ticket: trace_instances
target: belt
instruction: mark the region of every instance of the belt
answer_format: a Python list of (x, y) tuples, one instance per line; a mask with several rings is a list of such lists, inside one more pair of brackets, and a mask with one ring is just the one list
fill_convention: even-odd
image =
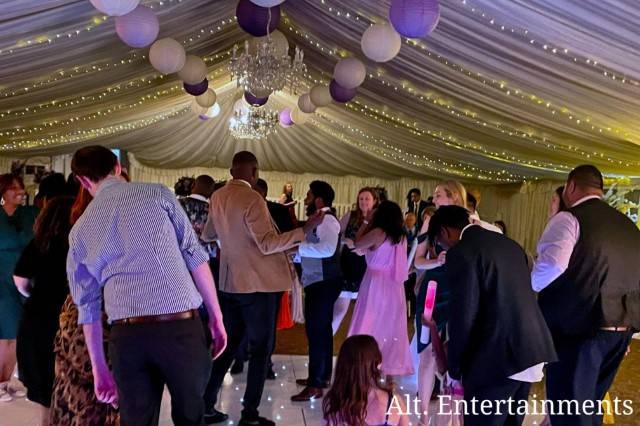
[(193, 318), (198, 317), (198, 310), (189, 310), (189, 311), (167, 314), (144, 316), (133, 317), (116, 320), (113, 321), (113, 324), (120, 325), (146, 323), (163, 322), (181, 320), (189, 319)]
[(604, 327), (600, 328), (600, 330), (607, 331), (622, 332), (626, 332), (630, 330), (630, 327), (623, 326), (617, 327), (618, 326), (614, 327)]

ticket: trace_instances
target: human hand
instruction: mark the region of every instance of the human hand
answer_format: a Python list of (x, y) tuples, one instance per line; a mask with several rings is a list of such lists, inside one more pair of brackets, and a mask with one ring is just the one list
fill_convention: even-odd
[(423, 314), (421, 317), (422, 324), (427, 327), (432, 328), (436, 327), (436, 323), (434, 319), (432, 318), (428, 318)]
[(93, 369), (94, 385), (94, 390), (97, 400), (100, 402), (112, 405), (114, 408), (118, 408), (118, 393), (116, 384), (112, 374), (105, 364)]
[(353, 240), (354, 239), (346, 238), (344, 240), (343, 238), (344, 245), (348, 248), (352, 250), (355, 249), (355, 244)]
[(320, 210), (319, 210), (309, 217), (303, 228), (304, 233), (307, 234), (317, 227), (322, 221), (324, 217), (325, 213), (324, 211)]
[(444, 265), (446, 262), (446, 251), (443, 251), (438, 255), (437, 260), (437, 261), (439, 265)]
[(213, 359), (215, 359), (220, 356), (225, 349), (227, 345), (227, 334), (221, 319), (210, 318), (208, 325), (212, 338), (212, 344), (211, 351)]

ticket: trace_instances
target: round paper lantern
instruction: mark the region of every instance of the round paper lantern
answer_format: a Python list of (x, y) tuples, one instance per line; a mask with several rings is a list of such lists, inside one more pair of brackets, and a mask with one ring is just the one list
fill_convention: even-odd
[(354, 98), (357, 92), (355, 88), (351, 89), (348, 89), (341, 86), (334, 80), (332, 80), (329, 88), (332, 99), (340, 103), (345, 103), (349, 101)]
[(296, 107), (292, 111), (290, 116), (291, 120), (294, 124), (299, 125), (306, 123), (312, 115), (312, 114), (305, 113), (300, 110), (300, 109)]
[(385, 24), (377, 24), (369, 27), (364, 33), (361, 40), (361, 45), (363, 53), (370, 59), (377, 62), (386, 62), (392, 59), (399, 53), (401, 45), (401, 37), (394, 29), (391, 25)]
[(195, 98), (194, 98), (191, 103), (190, 107), (192, 112), (196, 115), (205, 115), (208, 109), (201, 106), (197, 103)]
[(330, 92), (329, 87), (324, 85), (316, 85), (310, 90), (309, 94), (311, 102), (317, 107), (323, 107), (328, 105), (331, 103), (332, 99)]
[(183, 68), (179, 70), (178, 75), (182, 81), (188, 84), (196, 84), (200, 82), (207, 77), (207, 67), (204, 61), (200, 57), (193, 55), (187, 55)]
[(334, 69), (333, 77), (340, 86), (349, 89), (355, 88), (361, 85), (365, 79), (366, 75), (366, 69), (363, 63), (359, 60), (355, 58), (347, 58), (339, 60)]
[(203, 94), (207, 91), (208, 87), (208, 79), (207, 81), (206, 79), (201, 82), (197, 84), (193, 85), (188, 84), (183, 82), (183, 86), (186, 92), (194, 96), (199, 96)]
[(279, 121), (280, 125), (284, 128), (286, 128), (290, 127), (294, 125), (294, 123), (291, 118), (292, 109), (288, 107), (282, 110), (279, 115)]
[(244, 94), (244, 99), (247, 103), (248, 104), (254, 107), (260, 107), (266, 104), (269, 98), (268, 96), (264, 97), (259, 97), (255, 96), (246, 90)]
[(281, 4), (286, 0), (251, 0), (252, 2), (253, 3), (259, 6), (264, 7), (271, 7), (276, 6)]
[(186, 54), (182, 44), (171, 38), (164, 38), (158, 40), (152, 44), (149, 53), (149, 60), (151, 64), (155, 69), (163, 74), (171, 74), (180, 71), (183, 67), (185, 63)]
[[(280, 20), (280, 6), (268, 7), (262, 7), (257, 5), (249, 0), (239, 0), (236, 10), (236, 15), (239, 26), (246, 32), (256, 37), (262, 37), (275, 30)], [(269, 22), (269, 12), (271, 12), (271, 19)]]
[(91, 4), (99, 11), (109, 16), (121, 16), (126, 14), (130, 12), (136, 8), (139, 4), (140, 0), (90, 0)]
[(422, 38), (429, 34), (434, 30), (438, 23), (440, 15), (440, 6), (438, 0), (392, 0), (391, 6), (389, 12), (389, 18), (393, 26), (398, 33), (409, 38)]
[(121, 16), (116, 16), (115, 21), (116, 31), (120, 39), (126, 44), (134, 48), (140, 48), (145, 47), (154, 42), (158, 35), (159, 31), (159, 22), (153, 11), (147, 7), (140, 5), (128, 14)]
[(259, 98), (263, 98), (268, 97), (270, 96), (272, 92), (270, 89), (264, 88), (260, 88), (256, 89), (252, 88), (250, 93), (252, 93), (255, 97)]
[(209, 118), (213, 118), (217, 117), (220, 113), (221, 112), (221, 108), (219, 104), (217, 103), (214, 104), (214, 105), (207, 110), (206, 114)]
[(249, 47), (249, 51), (252, 55), (257, 53), (257, 45), (265, 40), (269, 37), (274, 45), (276, 53), (280, 56), (284, 56), (288, 55), (289, 49), (289, 43), (283, 33), (278, 30), (274, 30), (269, 36), (257, 37), (250, 40)]
[(198, 105), (205, 108), (209, 108), (213, 106), (216, 102), (217, 98), (217, 96), (214, 90), (209, 88), (201, 95), (196, 97), (195, 99)]
[(310, 98), (310, 96), (308, 93), (299, 97), (297, 103), (298, 107), (302, 112), (307, 113), (311, 113), (315, 112), (317, 106), (313, 104)]

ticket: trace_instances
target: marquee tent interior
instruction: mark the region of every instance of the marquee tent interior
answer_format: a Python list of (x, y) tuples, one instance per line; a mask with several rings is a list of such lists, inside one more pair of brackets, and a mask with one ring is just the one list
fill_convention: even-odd
[(482, 190), (481, 214), (507, 222), (512, 236), (531, 250), (544, 225), (549, 195), (572, 167), (584, 163), (596, 164), (611, 181), (630, 186), (640, 177), (640, 125), (636, 117), (640, 108), (639, 3), (608, 0), (440, 0), (440, 22), (430, 35), (417, 39), (402, 38), (400, 53), (387, 63), (374, 62), (363, 55), (360, 38), (370, 25), (387, 21), (390, 0), (288, 0), (281, 4), (282, 15), (278, 28), (293, 47), (303, 48), (306, 67), (299, 90), (275, 92), (265, 106), (277, 111), (296, 105), (298, 97), (317, 84), (329, 84), (337, 60), (355, 56), (366, 65), (366, 77), (351, 102), (318, 108), (305, 123), (281, 129), (263, 141), (234, 139), (229, 133), (229, 120), (242, 93), (230, 76), (229, 63), (233, 48), (251, 38), (236, 22), (236, 0), (142, 0), (160, 19), (159, 38), (172, 37), (190, 54), (205, 59), (210, 87), (216, 90), (221, 115), (203, 121), (191, 111), (192, 97), (184, 92), (177, 74), (162, 75), (149, 64), (149, 48), (134, 49), (122, 43), (115, 31), (114, 19), (96, 10), (88, 0), (10, 0), (0, 3), (0, 171), (7, 171), (12, 160), (38, 157), (63, 158), (81, 146), (96, 143), (128, 151), (133, 179), (173, 184), (180, 176), (206, 172), (223, 179), (233, 154), (243, 148), (255, 152), (274, 192), (286, 181), (292, 181), (300, 197), (311, 179), (320, 176), (336, 186), (339, 204), (349, 206), (361, 184), (384, 185), (395, 200), (403, 203), (408, 188), (419, 187), (429, 194), (439, 179), (457, 179)]

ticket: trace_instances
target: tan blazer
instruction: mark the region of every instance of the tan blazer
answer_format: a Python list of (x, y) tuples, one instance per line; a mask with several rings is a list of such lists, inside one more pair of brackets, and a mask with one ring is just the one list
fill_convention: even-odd
[(276, 292), (292, 289), (293, 278), (288, 260), (284, 252), (298, 245), (304, 238), (302, 227), (280, 235), (271, 219), (265, 200), (244, 181), (233, 179), (213, 194), (211, 199), (208, 218), (201, 237), (205, 241), (219, 240), (221, 245), (220, 276), (219, 290), (230, 293)]

